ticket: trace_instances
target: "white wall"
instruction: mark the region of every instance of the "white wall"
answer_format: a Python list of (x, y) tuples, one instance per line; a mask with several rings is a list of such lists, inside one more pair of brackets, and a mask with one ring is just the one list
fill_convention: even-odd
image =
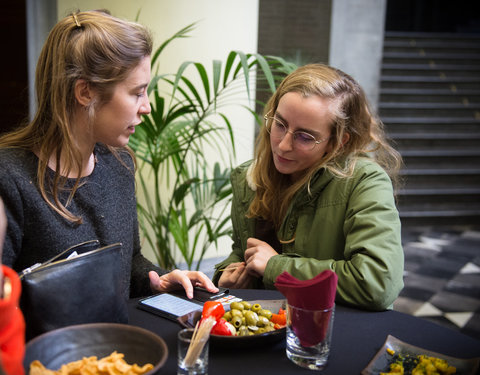
[[(210, 68), (212, 60), (217, 59), (225, 62), (228, 53), (232, 50), (240, 50), (246, 53), (253, 53), (257, 51), (258, 0), (139, 0), (135, 1), (117, 0), (57, 0), (57, 6), (59, 19), (76, 10), (86, 10), (106, 8), (115, 16), (134, 21), (140, 9), (138, 21), (150, 29), (154, 37), (154, 49), (176, 32), (191, 23), (198, 22), (190, 38), (176, 40), (161, 54), (160, 73), (174, 73), (183, 61), (198, 61)], [(244, 109), (235, 106), (228, 110), (228, 116), (232, 121), (235, 137), (237, 156), (235, 164), (251, 159), (253, 154), (254, 123), (250, 114)], [(218, 252), (211, 248), (206, 257), (226, 256), (231, 251), (231, 242), (228, 238), (220, 244)], [(153, 260), (153, 254), (150, 249), (144, 248), (144, 255)], [(216, 160), (222, 160), (224, 156), (214, 154), (210, 159), (212, 163)]]

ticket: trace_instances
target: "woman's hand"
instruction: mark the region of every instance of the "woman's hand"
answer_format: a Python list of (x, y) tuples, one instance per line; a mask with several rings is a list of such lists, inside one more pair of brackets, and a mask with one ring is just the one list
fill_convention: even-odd
[(177, 269), (161, 276), (160, 276), (154, 271), (150, 271), (149, 274), (151, 288), (155, 291), (166, 292), (177, 289), (181, 286), (185, 289), (188, 298), (193, 298), (193, 290), (194, 286), (199, 286), (204, 288), (213, 293), (218, 292), (218, 288), (213, 283), (203, 272), (195, 271), (187, 271), (189, 270), (182, 271)]
[(222, 274), (219, 280), (218, 285), (222, 287), (238, 289), (245, 289), (249, 287), (252, 281), (252, 276), (249, 275), (244, 262), (238, 262), (229, 264)]
[(250, 274), (258, 276), (263, 277), (268, 260), (273, 256), (278, 255), (278, 253), (267, 243), (263, 241), (259, 240), (255, 238), (247, 238), (247, 248), (245, 252), (245, 256), (246, 268)]

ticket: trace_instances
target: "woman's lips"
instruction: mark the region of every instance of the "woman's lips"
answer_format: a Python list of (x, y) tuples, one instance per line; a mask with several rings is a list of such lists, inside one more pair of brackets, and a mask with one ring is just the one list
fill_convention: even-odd
[(288, 159), (287, 159), (277, 154), (276, 156), (278, 161), (281, 163), (289, 163), (293, 161)]

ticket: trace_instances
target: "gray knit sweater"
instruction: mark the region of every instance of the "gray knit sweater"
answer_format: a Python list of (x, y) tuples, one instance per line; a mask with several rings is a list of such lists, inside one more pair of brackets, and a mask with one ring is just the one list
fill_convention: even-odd
[[(97, 144), (95, 151), (97, 163), (91, 175), (85, 178), (84, 183), (76, 192), (73, 200), (67, 208), (84, 219), (82, 224), (73, 224), (63, 218), (49, 207), (41, 196), (37, 186), (36, 174), (38, 163), (37, 157), (31, 152), (18, 149), (0, 149), (0, 194), (5, 204), (8, 223), (2, 258), (4, 264), (19, 272), (36, 263), (43, 262), (75, 244), (90, 240), (97, 239), (102, 246), (118, 242), (122, 242), (122, 269), (118, 271), (124, 275), (124, 293), (126, 298), (152, 294), (149, 284), (148, 271), (154, 270), (161, 274), (166, 273), (142, 256), (140, 250), (133, 167), (133, 162), (126, 152), (121, 153), (122, 158), (129, 167), (124, 166), (109, 150)], [(74, 179), (67, 181), (73, 185)], [(65, 203), (66, 194), (61, 199)]]

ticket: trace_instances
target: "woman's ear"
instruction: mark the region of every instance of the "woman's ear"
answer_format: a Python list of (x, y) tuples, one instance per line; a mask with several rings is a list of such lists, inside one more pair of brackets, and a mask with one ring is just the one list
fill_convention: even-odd
[(347, 142), (348, 142), (350, 138), (350, 134), (346, 132), (345, 132), (342, 138), (342, 142), (341, 143), (343, 147)]
[(79, 104), (85, 107), (91, 104), (92, 101), (94, 97), (94, 94), (89, 85), (88, 82), (83, 79), (78, 79), (75, 83), (75, 89), (74, 87), (75, 97), (76, 99)]
[[(345, 132), (342, 137), (342, 139), (341, 143), (338, 148), (340, 149), (348, 142), (350, 138), (350, 134)], [(333, 147), (330, 141), (325, 150), (325, 154), (324, 155), (328, 154), (328, 153), (332, 152), (332, 147)]]

